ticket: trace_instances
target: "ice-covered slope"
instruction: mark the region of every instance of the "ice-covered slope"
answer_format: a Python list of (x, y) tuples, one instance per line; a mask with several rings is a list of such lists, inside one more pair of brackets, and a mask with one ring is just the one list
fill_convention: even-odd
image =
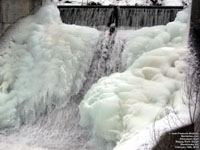
[(157, 137), (163, 132), (180, 126), (190, 122), (187, 101), (184, 97), (182, 84), (183, 84), (185, 76), (185, 70), (187, 65), (183, 59), (185, 54), (187, 53), (186, 43), (187, 31), (187, 25), (189, 9), (179, 13), (175, 21), (167, 24), (166, 26), (160, 26), (148, 28), (144, 28), (135, 32), (125, 47), (123, 54), (123, 64), (126, 71), (122, 73), (115, 73), (108, 77), (101, 78), (97, 83), (93, 85), (84, 98), (80, 105), (81, 125), (87, 127), (92, 128), (96, 136), (108, 142), (117, 143), (115, 150), (136, 150), (151, 149), (151, 147), (155, 141), (152, 130), (155, 132)]
[(99, 32), (95, 29), (84, 27), (62, 24), (59, 14), (59, 10), (53, 4), (49, 4), (39, 10), (36, 14), (25, 19), (18, 23), (14, 29), (5, 37), (0, 49), (0, 125), (0, 129), (7, 127), (16, 127), (21, 124), (32, 123), (41, 115), (48, 112), (51, 109), (64, 106), (69, 100), (71, 96), (79, 91), (85, 79), (84, 74), (89, 68), (94, 51), (94, 48), (98, 40)]

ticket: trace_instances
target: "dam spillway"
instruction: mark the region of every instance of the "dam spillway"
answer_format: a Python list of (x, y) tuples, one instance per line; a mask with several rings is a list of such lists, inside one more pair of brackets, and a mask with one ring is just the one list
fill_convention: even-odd
[(178, 11), (182, 10), (183, 8), (184, 7), (156, 6), (58, 6), (62, 20), (64, 23), (69, 24), (73, 24), (87, 26), (95, 27), (102, 26), (110, 26), (110, 24), (114, 23), (119, 27), (125, 26), (126, 27), (131, 27), (138, 28), (151, 26), (158, 25), (164, 25), (174, 20)]

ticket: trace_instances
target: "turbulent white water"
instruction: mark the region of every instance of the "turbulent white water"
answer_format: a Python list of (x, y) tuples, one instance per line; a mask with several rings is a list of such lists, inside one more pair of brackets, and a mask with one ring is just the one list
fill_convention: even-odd
[[(180, 96), (181, 84), (185, 77), (184, 70), (186, 66), (182, 58), (186, 52), (184, 47), (185, 35), (187, 28), (187, 12), (183, 12), (178, 15), (176, 21), (165, 26), (146, 28), (137, 31), (131, 30), (116, 30), (111, 36), (108, 30), (102, 31), (87, 27), (63, 24), (60, 19), (59, 12), (55, 5), (49, 4), (40, 9), (34, 16), (31, 16), (19, 22), (1, 42), (0, 55), (0, 143), (0, 150), (110, 150), (114, 148), (117, 150), (142, 149), (142, 140), (138, 140), (138, 135), (142, 137), (146, 136), (149, 137), (146, 133), (155, 119), (161, 120), (160, 127), (164, 126), (162, 120), (174, 114), (172, 110), (187, 122), (187, 100), (184, 104)], [(81, 119), (81, 125), (88, 128), (83, 128), (78, 124)], [(81, 103), (79, 107), (78, 106), (82, 99), (84, 99)]]

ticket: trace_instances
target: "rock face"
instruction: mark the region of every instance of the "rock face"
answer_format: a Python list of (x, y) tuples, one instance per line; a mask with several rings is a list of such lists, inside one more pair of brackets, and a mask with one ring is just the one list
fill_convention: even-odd
[(44, 0), (0, 0), (0, 37), (7, 29), (7, 28), (21, 18), (26, 16), (30, 14), (40, 6), (41, 6)]

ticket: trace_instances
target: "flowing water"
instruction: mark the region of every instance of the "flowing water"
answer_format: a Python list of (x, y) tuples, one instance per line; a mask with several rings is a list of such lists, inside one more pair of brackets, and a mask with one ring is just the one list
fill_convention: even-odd
[(111, 23), (115, 22), (118, 26), (139, 28), (149, 26), (160, 25), (164, 25), (171, 21), (175, 19), (177, 12), (181, 10), (183, 8), (175, 7), (171, 8), (169, 7), (163, 8), (155, 7), (146, 8), (148, 7), (116, 7), (108, 6), (106, 7), (60, 7), (61, 17), (64, 23), (71, 24), (90, 26), (102, 26), (107, 25), (108, 27)]

